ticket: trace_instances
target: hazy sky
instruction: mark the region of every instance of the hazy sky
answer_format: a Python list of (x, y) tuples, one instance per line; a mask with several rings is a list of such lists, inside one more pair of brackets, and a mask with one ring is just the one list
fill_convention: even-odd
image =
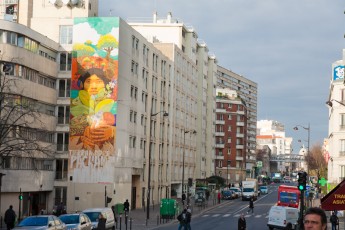
[[(294, 152), (298, 151), (303, 142), (307, 146), (307, 130), (301, 129), (297, 131), (292, 130), (295, 125), (301, 125), (307, 127), (310, 122), (310, 147), (328, 136), (328, 108), (325, 103), (328, 98), (331, 75), (331, 63), (342, 58), (342, 49), (344, 48), (345, 18), (344, 12), (345, 4), (344, 0), (178, 0), (100, 0), (99, 16), (118, 16), (126, 20), (132, 18), (144, 18), (152, 20), (153, 11), (157, 11), (159, 17), (166, 17), (167, 13), (171, 12), (173, 17), (186, 24), (194, 27), (200, 39), (206, 42), (211, 53), (216, 55), (219, 64), (253, 81), (258, 83), (258, 120), (266, 119), (279, 121), (285, 125), (286, 135), (294, 138)], [(302, 139), (302, 143), (296, 141)]]

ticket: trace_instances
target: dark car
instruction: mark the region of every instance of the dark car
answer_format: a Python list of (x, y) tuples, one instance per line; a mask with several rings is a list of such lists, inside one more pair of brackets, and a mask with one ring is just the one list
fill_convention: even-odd
[(224, 200), (228, 200), (235, 199), (236, 197), (236, 195), (234, 191), (228, 190), (224, 190), (222, 193), (222, 199)]
[(67, 230), (66, 224), (63, 222), (57, 217), (53, 215), (38, 215), (36, 216), (29, 216), (23, 219), (13, 230)]
[(68, 230), (91, 230), (92, 228), (92, 223), (88, 216), (86, 214), (82, 213), (75, 213), (71, 214), (64, 214), (58, 217), (66, 224)]

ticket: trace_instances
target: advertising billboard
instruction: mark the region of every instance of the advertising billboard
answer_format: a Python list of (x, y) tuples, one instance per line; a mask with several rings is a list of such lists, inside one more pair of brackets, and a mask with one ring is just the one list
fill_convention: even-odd
[(69, 155), (69, 172), (75, 182), (86, 183), (99, 182), (109, 182), (113, 181), (114, 169), (113, 165), (115, 153), (116, 123), (117, 108), (118, 76), (118, 55), (119, 33), (119, 18), (75, 18), (73, 29), (73, 47), (72, 60), (71, 83), (70, 120)]

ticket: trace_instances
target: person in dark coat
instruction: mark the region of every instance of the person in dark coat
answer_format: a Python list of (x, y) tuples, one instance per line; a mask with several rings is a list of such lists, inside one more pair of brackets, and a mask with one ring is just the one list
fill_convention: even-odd
[(101, 212), (99, 215), (98, 221), (97, 230), (106, 230), (106, 219)]
[(330, 221), (332, 226), (332, 230), (336, 230), (337, 229), (337, 225), (339, 221), (338, 217), (337, 216), (335, 211), (333, 211), (331, 217), (330, 216)]
[(13, 207), (14, 206), (10, 205), (8, 210), (6, 210), (5, 215), (4, 222), (5, 222), (7, 226), (7, 230), (10, 230), (14, 228), (15, 221), (16, 217), (16, 215), (13, 209)]
[(243, 213), (239, 216), (241, 217), (238, 219), (238, 230), (245, 230), (246, 228), (246, 220)]
[(127, 212), (128, 214), (130, 205), (128, 199), (126, 199), (126, 201), (124, 203), (124, 210), (126, 214)]
[(251, 209), (252, 213), (254, 212), (254, 201), (253, 196), (250, 200), (249, 205), (249, 210), (246, 212), (249, 213)]

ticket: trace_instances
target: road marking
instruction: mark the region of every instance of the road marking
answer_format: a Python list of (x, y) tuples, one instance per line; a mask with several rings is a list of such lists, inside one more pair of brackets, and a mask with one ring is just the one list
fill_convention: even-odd
[(220, 214), (215, 214), (211, 217), (216, 217), (220, 216)]
[(224, 214), (223, 217), (227, 217), (231, 215), (232, 214)]

